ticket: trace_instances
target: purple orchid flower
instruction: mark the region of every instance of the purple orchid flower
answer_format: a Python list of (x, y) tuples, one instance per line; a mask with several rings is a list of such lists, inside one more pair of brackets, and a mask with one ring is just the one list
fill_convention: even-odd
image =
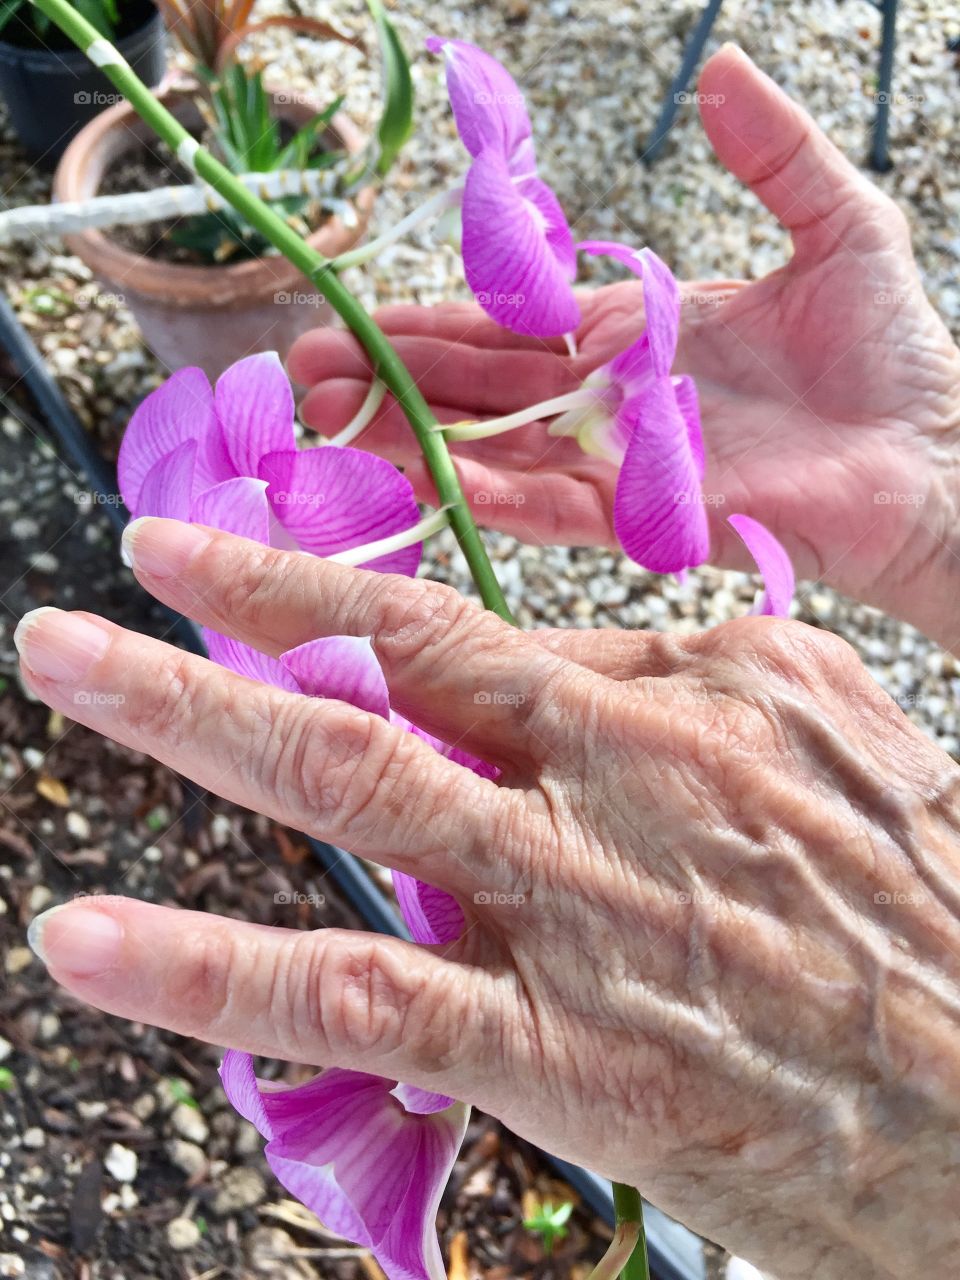
[(519, 87), (499, 61), (469, 42), (432, 36), (426, 42), (427, 49), (445, 58), (448, 91), (461, 141), (473, 159), (465, 183), (462, 200), (462, 251), (466, 278), (480, 305), (496, 322), (516, 332), (543, 338), (575, 331), (581, 316), (571, 286), (576, 273), (576, 256), (572, 236), (554, 192), (538, 177), (531, 125)]
[(613, 242), (587, 241), (576, 246), (585, 253), (613, 255), (643, 280), (646, 325), (641, 336), (608, 364), (592, 373), (583, 386), (591, 395), (550, 424), (551, 435), (574, 434), (584, 450), (621, 465), (614, 499), (614, 527), (623, 549), (636, 562), (656, 573), (679, 573), (706, 560), (709, 550), (709, 534), (701, 487), (705, 463), (696, 386), (690, 377), (670, 377), (679, 333), (680, 295), (676, 280), (665, 264), (649, 249), (637, 251)]
[(751, 611), (754, 615), (788, 617), (795, 586), (795, 575), (789, 555), (783, 546), (765, 526), (745, 514), (733, 514), (726, 521), (733, 527), (754, 559), (764, 583), (763, 592)]
[[(213, 390), (200, 368), (180, 369), (138, 406), (125, 433), (118, 460), (118, 475), (123, 498), (134, 516), (153, 515), (197, 521), (236, 532), (253, 526), (249, 535), (271, 545), (331, 555), (411, 530), (420, 516), (411, 485), (392, 464), (364, 451), (334, 445), (298, 450), (294, 430), (294, 403), (290, 385), (276, 352), (250, 356), (227, 368)], [(422, 547), (417, 543), (374, 558), (364, 567), (412, 575), (418, 566)]]
[(301, 1086), (289, 1088), (256, 1079), (251, 1055), (231, 1050), (224, 1059), (219, 1072), (228, 1101), (267, 1138), (265, 1156), (281, 1184), (315, 1213), (332, 1232), (371, 1250), (389, 1280), (446, 1280), (435, 1224), (440, 1199), (464, 1136), (469, 1115), (468, 1105), (370, 1074), (329, 1068)]
[[(334, 636), (316, 639), (273, 658), (229, 637), (205, 629), (204, 638), (211, 660), (248, 677), (293, 692), (313, 697), (333, 698), (380, 716), (422, 740), (449, 759), (485, 777), (496, 778), (500, 771), (460, 748), (453, 747), (421, 729), (390, 707), (387, 683), (369, 637)], [(464, 927), (464, 916), (457, 901), (450, 895), (411, 876), (395, 871), (391, 872), (400, 908), (414, 941), (432, 945), (450, 943), (460, 936)]]

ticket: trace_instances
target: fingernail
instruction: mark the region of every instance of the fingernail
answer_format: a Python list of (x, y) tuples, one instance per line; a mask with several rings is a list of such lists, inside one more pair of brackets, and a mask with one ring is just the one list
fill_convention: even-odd
[(28, 928), (27, 939), (31, 948), (48, 967), (79, 978), (96, 977), (110, 968), (118, 959), (123, 935), (122, 926), (112, 917), (98, 910), (71, 903), (56, 906), (45, 911), (34, 919)]
[(103, 657), (110, 643), (110, 635), (106, 630), (76, 614), (49, 607), (32, 610), (22, 618), (14, 634), (15, 645), (26, 665), (39, 676), (56, 681), (73, 682), (81, 680), (95, 663)]
[(125, 564), (152, 577), (163, 578), (176, 576), (184, 572), (195, 555), (211, 542), (211, 534), (204, 529), (175, 520), (142, 517), (133, 521), (125, 528), (122, 538), (122, 553)]

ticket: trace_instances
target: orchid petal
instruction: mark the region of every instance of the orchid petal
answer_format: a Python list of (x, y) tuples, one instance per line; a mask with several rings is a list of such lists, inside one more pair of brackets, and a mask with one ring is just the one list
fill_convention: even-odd
[(263, 653), (235, 639), (203, 628), (202, 635), (210, 660), (250, 679), (294, 693), (300, 692), (300, 687), (294, 676), (287, 670), (279, 660)]
[[(368, 452), (347, 447), (325, 447), (270, 453), (261, 460), (259, 474), (269, 482), (268, 494), (275, 516), (301, 549), (320, 555), (331, 555), (407, 530), (418, 522), (420, 513), (410, 482), (390, 462)], [(365, 568), (414, 575), (419, 564), (422, 546), (418, 543), (367, 562)]]
[(237, 476), (203, 491), (194, 498), (190, 516), (192, 521), (265, 544), (269, 541), (271, 511), (266, 496), (267, 482), (245, 476)]
[(516, 174), (532, 173), (536, 169), (531, 124), (524, 102), (524, 95), (505, 67), (485, 51), (465, 41), (432, 36), (425, 41), (427, 49), (444, 57), (447, 88), (459, 135), (467, 151), (475, 158), (488, 147), (496, 147)]
[(191, 517), (192, 497), (198, 447), (196, 441), (188, 440), (158, 460), (147, 473), (139, 489), (138, 508), (137, 514), (188, 521)]
[(265, 454), (295, 449), (294, 419), (295, 409), (291, 386), (276, 351), (252, 355), (234, 363), (221, 374), (215, 388), (215, 406), (234, 468), (239, 475), (258, 476), (260, 460)]
[(431, 1114), (449, 1107), (454, 1100), (446, 1095), (420, 1089), (414, 1086), (400, 1083), (391, 1092), (394, 1097), (400, 1100), (406, 1111), (416, 1114)]
[(220, 1072), (226, 1096), (268, 1139), (265, 1156), (282, 1185), (312, 1210), (330, 1230), (372, 1251), (389, 1280), (446, 1280), (434, 1223), (440, 1199), (466, 1130), (469, 1108), (459, 1102), (431, 1113), (407, 1111), (399, 1098), (391, 1095), (396, 1082), (355, 1072), (330, 1068), (296, 1089), (259, 1085), (259, 1100), (251, 1093), (252, 1064), (247, 1054), (227, 1053)]
[(141, 492), (146, 475), (159, 460), (187, 441), (192, 440), (198, 444), (196, 487), (205, 488), (233, 474), (217, 420), (209, 381), (201, 369), (192, 367), (179, 370), (145, 398), (133, 413), (122, 440), (117, 465), (119, 486), (125, 503), (134, 516), (146, 513), (142, 504)]
[(463, 257), (467, 280), (483, 309), (498, 323), (518, 333), (542, 337), (556, 336), (577, 328), (581, 314), (570, 284), (572, 238), (557, 199), (547, 186), (534, 177), (516, 184), (502, 155), (490, 147), (474, 161), (466, 180), (462, 205)]
[(576, 250), (594, 255), (612, 256), (643, 280), (645, 324), (643, 336), (612, 363), (623, 380), (630, 376), (635, 378), (651, 373), (656, 376), (666, 376), (670, 371), (675, 357), (679, 329), (680, 295), (677, 281), (665, 263), (649, 247), (638, 251), (617, 242), (585, 241), (577, 244)]
[(660, 378), (624, 404), (622, 412), (635, 423), (619, 475), (614, 502), (614, 526), (625, 553), (642, 566), (657, 573), (675, 573), (705, 561), (710, 546), (695, 452), (691, 444), (691, 432), (678, 403), (676, 388), (668, 378)]
[(694, 378), (685, 375), (672, 380), (678, 407), (687, 429), (688, 439), (698, 479), (702, 481), (705, 470), (705, 456), (700, 417), (698, 392)]
[(735, 514), (728, 517), (728, 522), (738, 534), (755, 560), (764, 583), (764, 592), (751, 613), (768, 616), (788, 617), (795, 587), (795, 575), (790, 558), (784, 547), (768, 529), (756, 520), (744, 514)]
[(279, 661), (294, 678), (303, 694), (341, 700), (372, 714), (388, 718), (390, 710), (387, 684), (369, 637), (334, 636), (315, 639), (282, 654)]
[(463, 913), (457, 901), (449, 894), (395, 869), (392, 873), (394, 886), (401, 912), (415, 942), (432, 945), (445, 944), (456, 940), (462, 934), (465, 924)]

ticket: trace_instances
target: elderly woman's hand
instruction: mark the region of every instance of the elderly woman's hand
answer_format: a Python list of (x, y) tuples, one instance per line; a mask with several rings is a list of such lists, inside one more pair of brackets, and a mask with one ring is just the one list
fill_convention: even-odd
[[(725, 519), (743, 510), (765, 523), (786, 546), (801, 577), (817, 579), (913, 623), (946, 647), (960, 649), (957, 531), (960, 508), (960, 352), (924, 294), (904, 216), (891, 199), (855, 169), (800, 107), (733, 46), (724, 46), (705, 65), (698, 88), (704, 127), (720, 161), (749, 186), (792, 235), (793, 257), (762, 280), (685, 283), (676, 372), (695, 376), (702, 406), (713, 563), (748, 568), (742, 544)], [(472, 304), (386, 308), (378, 317), (443, 422), (501, 416), (567, 391), (637, 338), (643, 323), (642, 286), (632, 281), (584, 295), (579, 357), (568, 359), (562, 343), (519, 337), (499, 328)], [(612, 515), (617, 469), (602, 459), (585, 456), (573, 440), (550, 437), (543, 422), (495, 438), (453, 446), (461, 481), (479, 520), (532, 542), (614, 546)], [(368, 361), (351, 335), (327, 328), (303, 336), (289, 354), (290, 376), (310, 387), (302, 409), (307, 422), (329, 435), (343, 426), (364, 399), (371, 377)], [(402, 463), (422, 496), (432, 498), (432, 484), (398, 405), (388, 399), (378, 422), (356, 442)]]
[(272, 689), (91, 616), (41, 610), (19, 632), (25, 680), (50, 706), (168, 764), (214, 791), (450, 890), (462, 903), (468, 923), (460, 942), (438, 949), (338, 930), (287, 932), (118, 899), (75, 902), (45, 918), (37, 944), (58, 981), (99, 1008), (261, 1054), (366, 1070), (475, 1102), (527, 1138), (642, 1191), (673, 1214), (784, 1280), (952, 1275), (960, 1240), (960, 773), (876, 687), (843, 642), (798, 624), (751, 617), (687, 639), (612, 631), (521, 634), (435, 584), (360, 572), (172, 522), (146, 520), (132, 527), (131, 553), (139, 580), (165, 602), (274, 655), (321, 634), (371, 635), (398, 710), (502, 768), (499, 784), (454, 765), (412, 735), (355, 708)]

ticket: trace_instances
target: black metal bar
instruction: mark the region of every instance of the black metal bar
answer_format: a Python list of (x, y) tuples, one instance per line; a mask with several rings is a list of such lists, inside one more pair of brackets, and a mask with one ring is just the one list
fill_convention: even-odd
[(722, 5), (722, 0), (709, 0), (684, 50), (680, 68), (672, 83), (664, 100), (657, 121), (640, 158), (649, 165), (653, 163), (659, 155), (686, 94)]
[(886, 172), (892, 167), (888, 149), (888, 138), (896, 37), (897, 0), (882, 0), (882, 26), (878, 90), (876, 98), (877, 108), (873, 131), (869, 162), (872, 169), (877, 172)]
[[(103, 504), (119, 533), (130, 517), (120, 501), (112, 470), (98, 454), (88, 434), (78, 422), (35, 347), (0, 290), (0, 345), (11, 356), (38, 408), (70, 463), (87, 476), (93, 491), (101, 498), (111, 499)], [(410, 938), (402, 918), (384, 898), (361, 862), (348, 852), (306, 836), (313, 853), (369, 929), (392, 936)], [(655, 1280), (706, 1280), (703, 1259), (698, 1238), (651, 1206), (646, 1207), (645, 1215), (648, 1250)], [(593, 1211), (612, 1224), (614, 1216), (610, 1184), (596, 1175), (543, 1152), (544, 1156), (583, 1198)], [(203, 655), (205, 651), (197, 626), (190, 620), (167, 609), (176, 639), (186, 649)]]

